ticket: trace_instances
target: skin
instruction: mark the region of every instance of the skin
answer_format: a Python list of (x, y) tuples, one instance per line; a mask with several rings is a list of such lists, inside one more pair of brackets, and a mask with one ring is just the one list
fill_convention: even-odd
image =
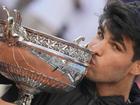
[(134, 56), (133, 45), (133, 41), (126, 37), (123, 37), (123, 44), (120, 43), (116, 41), (114, 41), (111, 33), (107, 28), (105, 25), (105, 21), (102, 26), (99, 27), (102, 27), (98, 29), (96, 37), (90, 42), (88, 46), (89, 50), (93, 52), (94, 53), (86, 76), (91, 80), (96, 82), (97, 90), (99, 95), (102, 96), (112, 96), (116, 95), (123, 96), (125, 100), (126, 101), (127, 101), (131, 87), (133, 80), (136, 75), (140, 74), (140, 61), (132, 62), (133, 54)]
[(4, 101), (0, 99), (0, 105), (14, 105), (16, 104), (9, 103)]

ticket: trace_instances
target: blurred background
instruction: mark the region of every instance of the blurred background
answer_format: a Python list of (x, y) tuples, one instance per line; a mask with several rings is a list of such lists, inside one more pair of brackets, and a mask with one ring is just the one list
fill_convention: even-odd
[(16, 9), (20, 11), (22, 15), (22, 25), (35, 29), (39, 31), (57, 36), (65, 39), (72, 42), (73, 40), (79, 36), (83, 36), (86, 38), (85, 43), (90, 41), (95, 34), (96, 34), (96, 30), (98, 26), (98, 20), (99, 16), (102, 12), (104, 6), (107, 0), (0, 0), (0, 5), (4, 5), (8, 7), (10, 9)]

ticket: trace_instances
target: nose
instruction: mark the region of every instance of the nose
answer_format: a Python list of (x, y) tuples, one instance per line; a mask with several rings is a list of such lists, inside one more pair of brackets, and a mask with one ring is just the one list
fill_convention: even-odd
[(98, 56), (102, 56), (105, 48), (104, 44), (101, 42), (96, 42), (98, 43), (92, 42), (89, 43), (87, 48), (92, 52), (93, 52), (93, 54)]

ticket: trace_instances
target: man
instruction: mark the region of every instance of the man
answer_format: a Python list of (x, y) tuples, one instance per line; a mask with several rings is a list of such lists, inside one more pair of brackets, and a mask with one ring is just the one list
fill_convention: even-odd
[(88, 48), (90, 50), (94, 53), (86, 76), (82, 81), (77, 87), (77, 88), (69, 92), (65, 93), (52, 93), (54, 94), (46, 93), (41, 93), (35, 96), (35, 97), (32, 102), (32, 105), (129, 105), (133, 104), (134, 105), (129, 99), (129, 94), (134, 80), (139, 74), (140, 76), (140, 53), (139, 55), (140, 49), (140, 23), (139, 25), (140, 19), (140, 2), (136, 2), (130, 3), (125, 4), (119, 1), (115, 1), (113, 0), (113, 2), (109, 2), (104, 8), (104, 12), (101, 16), (99, 23), (99, 27), (97, 31), (97, 34), (95, 38), (93, 38), (93, 41), (89, 43)]

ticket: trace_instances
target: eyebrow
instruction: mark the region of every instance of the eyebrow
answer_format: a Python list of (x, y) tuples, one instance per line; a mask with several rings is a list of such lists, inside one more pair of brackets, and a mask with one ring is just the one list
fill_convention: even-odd
[(102, 29), (101, 30), (104, 34), (106, 25), (106, 20), (104, 20), (100, 25), (99, 23), (98, 29)]
[(104, 34), (104, 28), (101, 24), (99, 27), (98, 25), (98, 29), (100, 29)]

